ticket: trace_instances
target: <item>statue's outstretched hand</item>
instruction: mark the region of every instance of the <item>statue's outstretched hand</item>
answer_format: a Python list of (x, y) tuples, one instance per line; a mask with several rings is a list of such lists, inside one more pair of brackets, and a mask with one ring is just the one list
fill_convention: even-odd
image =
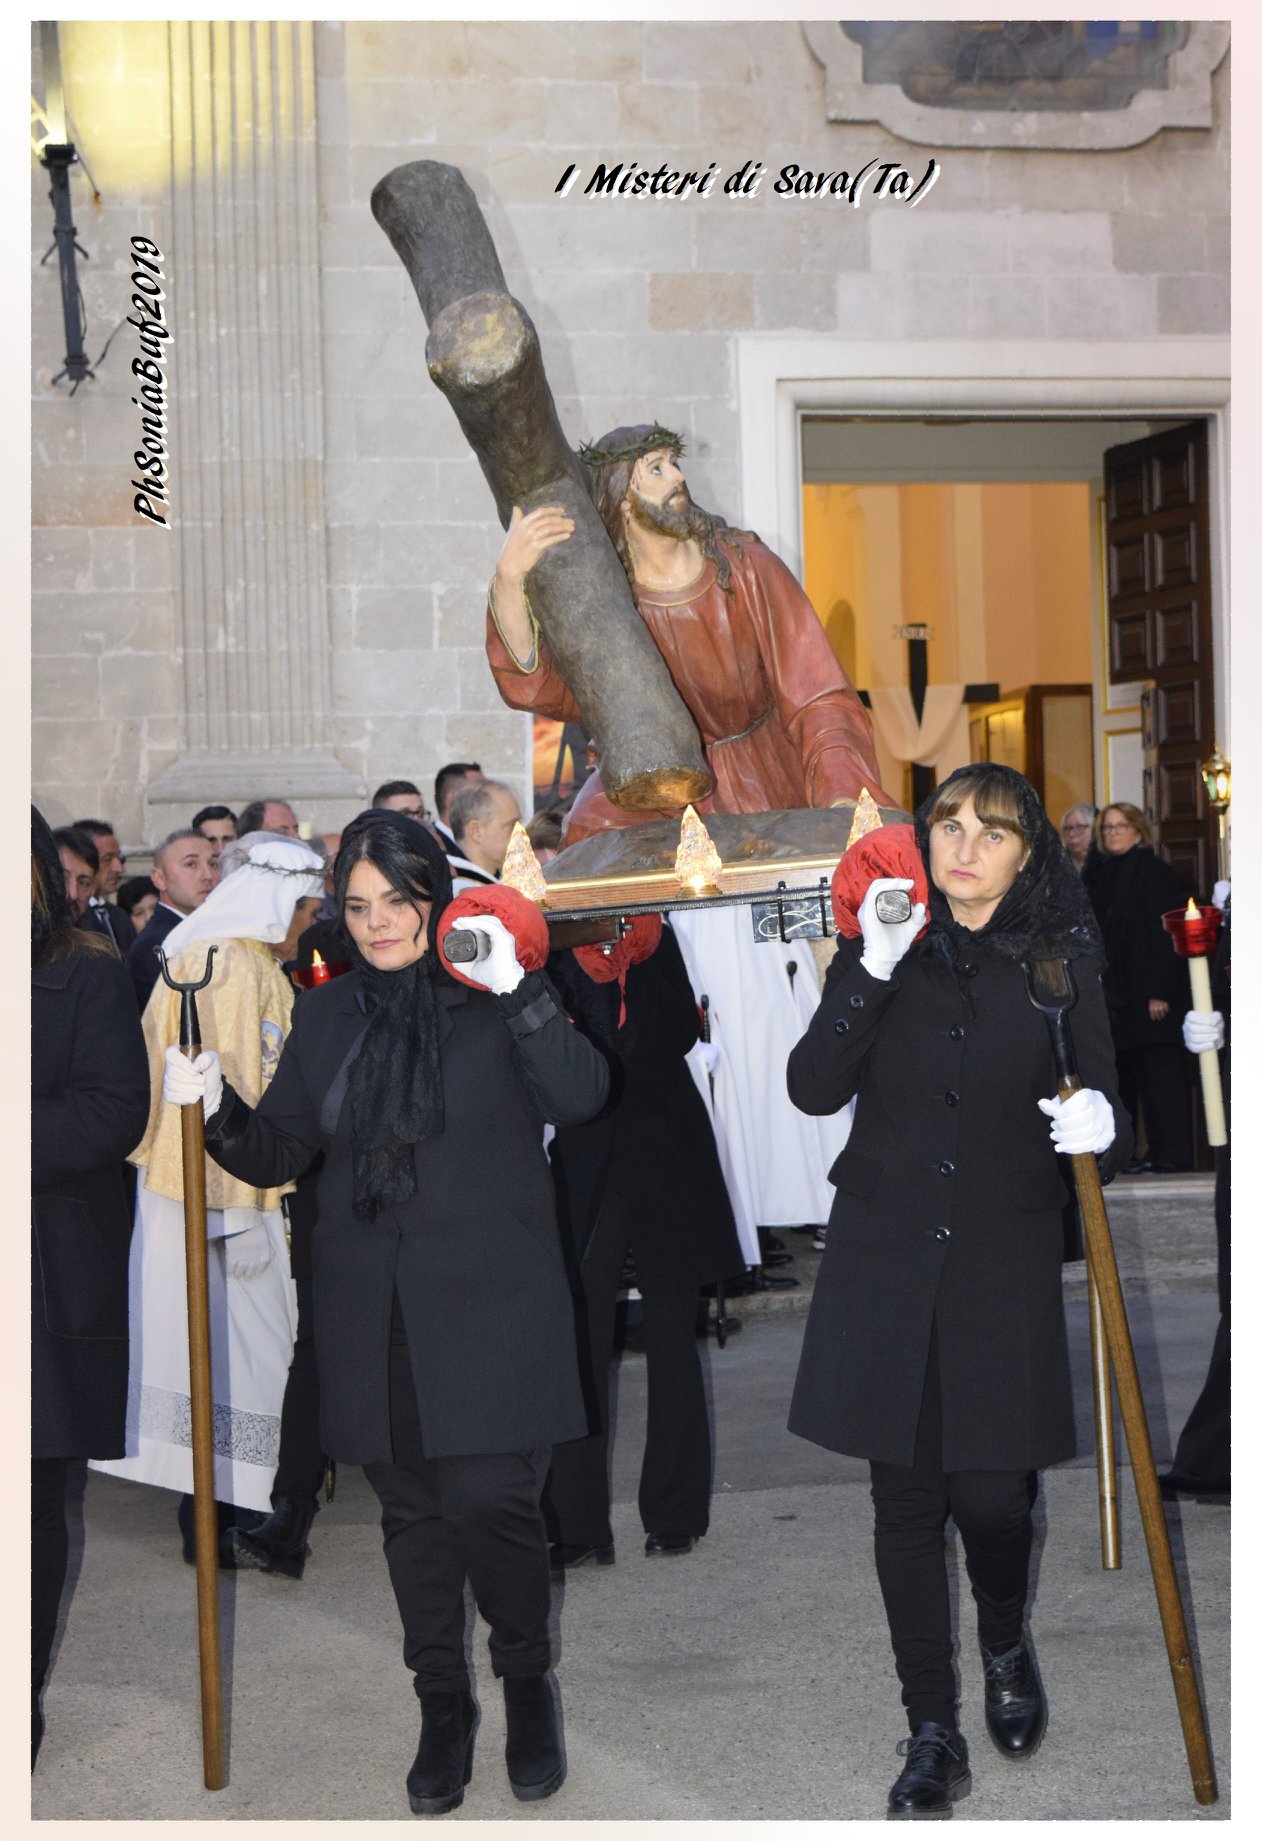
[(515, 505), (496, 567), (496, 589), (518, 588), (546, 551), (569, 539), (575, 528), (575, 520), (559, 506), (544, 506), (527, 513)]

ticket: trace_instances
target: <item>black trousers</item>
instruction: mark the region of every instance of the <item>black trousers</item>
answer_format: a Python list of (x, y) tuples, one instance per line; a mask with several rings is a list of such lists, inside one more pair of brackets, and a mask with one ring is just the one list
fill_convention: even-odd
[(1231, 1354), (1230, 1233), (1230, 1145), (1216, 1151), (1215, 1217), (1218, 1248), (1218, 1287), (1221, 1312), (1205, 1382), (1180, 1435), (1171, 1468), (1179, 1477), (1204, 1483), (1208, 1488), (1230, 1484), (1230, 1382)]
[(1119, 1097), (1136, 1124), (1142, 1108), (1148, 1158), (1158, 1167), (1186, 1169), (1192, 1164), (1191, 1103), (1188, 1081), (1188, 1055), (1181, 1045), (1158, 1043), (1118, 1050), (1116, 1056)]
[(272, 1491), (273, 1504), (282, 1498), (305, 1503), (317, 1496), (327, 1468), (319, 1431), (319, 1398), (312, 1318), (312, 1279), (299, 1277), (295, 1282), (298, 1310), (296, 1338), (282, 1405), (278, 1463)]
[(927, 1376), (912, 1467), (870, 1462), (875, 1520), (876, 1565), (909, 1727), (929, 1721), (955, 1728), (957, 1695), (954, 1669), (944, 1530), (948, 1514), (954, 1519), (963, 1544), (967, 1569), (977, 1609), (981, 1644), (996, 1654), (1016, 1645), (1022, 1633), (1032, 1539), (1031, 1511), (1037, 1488), (1036, 1474), (1025, 1471), (943, 1471), (941, 1398), (936, 1334), (931, 1339)]
[(31, 1536), (31, 1675), (32, 1697), (38, 1696), (46, 1681), (68, 1563), (68, 1533), (66, 1515), (66, 1496), (69, 1460), (62, 1458), (32, 1459), (31, 1474), (32, 1529)]
[(579, 1314), (579, 1350), (590, 1362), (590, 1394), (599, 1429), (554, 1448), (544, 1507), (552, 1537), (568, 1544), (605, 1544), (611, 1539), (609, 1470), (610, 1382), (618, 1287), (628, 1249), (635, 1251), (637, 1282), (643, 1301), (643, 1330), (648, 1379), (648, 1413), (638, 1500), (644, 1530), (657, 1534), (698, 1535), (707, 1532), (711, 1481), (711, 1452), (708, 1412), (695, 1323), (700, 1281), (693, 1259), (677, 1260), (637, 1241), (635, 1209), (620, 1193), (608, 1188), (582, 1263), (583, 1307)]
[(549, 1450), (429, 1459), (425, 1456), (407, 1346), (396, 1306), (390, 1354), (390, 1411), (394, 1463), (363, 1468), (381, 1503), (384, 1551), (404, 1630), (404, 1660), (414, 1673), (416, 1694), (468, 1689), (464, 1580), (469, 1579), (478, 1610), (490, 1627), (489, 1649), (495, 1676), (539, 1676), (549, 1668), (550, 1565), (540, 1501)]

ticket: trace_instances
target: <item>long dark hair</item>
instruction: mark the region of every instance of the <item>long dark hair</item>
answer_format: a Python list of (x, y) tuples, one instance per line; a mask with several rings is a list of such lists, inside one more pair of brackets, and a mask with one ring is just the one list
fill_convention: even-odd
[(374, 808), (359, 814), (342, 834), (334, 870), (334, 893), (338, 922), (348, 943), (354, 949), (344, 918), (348, 883), (355, 864), (366, 860), (384, 876), (390, 887), (411, 903), (431, 903), (427, 953), (437, 961), (436, 936), (437, 922), (451, 898), (451, 877), (447, 855), (427, 827), (403, 814), (388, 809)]
[(31, 966), (49, 962), (70, 952), (112, 950), (103, 935), (90, 934), (80, 930), (65, 890), (64, 872), (53, 833), (38, 809), (31, 805)]
[(424, 825), (393, 810), (373, 809), (360, 814), (343, 833), (335, 868), (335, 896), (343, 933), (350, 940), (343, 916), (349, 878), (355, 864), (366, 860), (384, 876), (390, 887), (409, 901), (431, 903), (427, 949), (418, 961), (392, 972), (372, 966), (351, 940), (351, 948), (373, 1015), (348, 1078), (351, 1131), (354, 1215), (371, 1220), (384, 1208), (406, 1202), (416, 1189), (414, 1146), (444, 1129), (444, 1097), (438, 1044), (437, 987), (445, 981), (437, 945), (437, 924), (451, 897), (451, 877), (445, 852)]

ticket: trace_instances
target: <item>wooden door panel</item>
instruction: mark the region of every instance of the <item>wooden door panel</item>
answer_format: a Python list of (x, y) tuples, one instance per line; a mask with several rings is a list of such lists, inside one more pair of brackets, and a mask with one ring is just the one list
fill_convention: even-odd
[(1149, 676), (1161, 670), (1197, 665), (1201, 662), (1201, 635), (1205, 626), (1200, 599), (1181, 597), (1171, 601), (1170, 605), (1153, 607), (1151, 615), (1151, 651), (1149, 655)]
[(1215, 866), (1216, 829), (1200, 776), (1200, 766), (1214, 748), (1214, 716), (1206, 424), (1195, 422), (1108, 451), (1104, 457), (1110, 675), (1115, 683), (1142, 683), (1141, 698), (1145, 808), (1157, 831), (1158, 846), (1176, 869), (1189, 895), (1208, 896)]

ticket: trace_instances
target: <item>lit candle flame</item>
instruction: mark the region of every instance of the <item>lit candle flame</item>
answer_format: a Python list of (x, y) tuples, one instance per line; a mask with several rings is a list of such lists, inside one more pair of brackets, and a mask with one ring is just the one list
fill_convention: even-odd
[(1186, 910), (1186, 918), (1190, 920), (1199, 920), (1202, 916), (1193, 898), (1189, 898)]
[(313, 950), (312, 957), (312, 967), (323, 967), (325, 962), (318, 950)]
[(852, 823), (845, 846), (847, 850), (858, 841), (883, 825), (878, 805), (865, 785), (855, 804)]
[(721, 858), (703, 822), (689, 803), (681, 820), (680, 841), (675, 860), (675, 872), (682, 887), (688, 887), (697, 895), (709, 888), (720, 889)]
[(524, 826), (517, 820), (511, 834), (501, 874), (501, 882), (539, 905), (545, 902), (548, 890), (541, 867)]

